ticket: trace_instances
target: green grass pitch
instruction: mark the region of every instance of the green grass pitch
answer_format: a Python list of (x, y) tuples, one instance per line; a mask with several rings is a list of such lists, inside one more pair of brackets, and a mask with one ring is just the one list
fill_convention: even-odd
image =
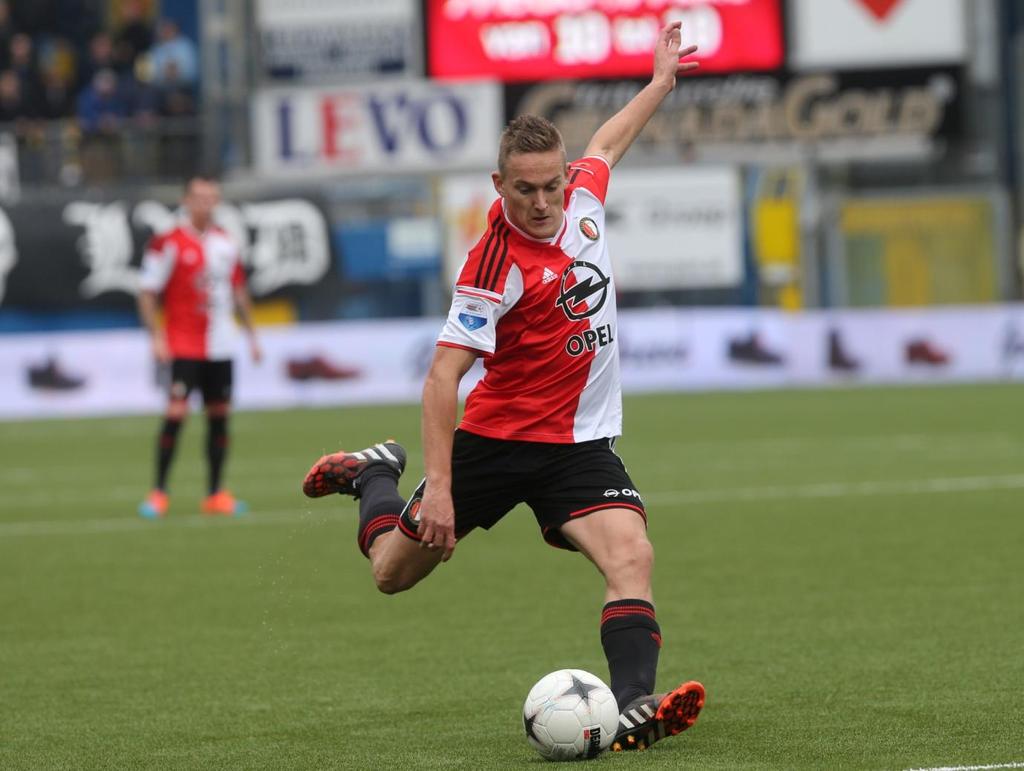
[[(475, 533), (459, 545), (452, 560), (409, 594), (378, 595), (354, 542), (355, 505), (343, 498), (307, 502), (298, 489), (304, 473), (321, 452), (397, 436), (411, 451), (403, 492), (411, 491), (422, 469), (416, 406), (238, 414), (227, 480), (254, 510), (244, 519), (207, 521), (195, 513), (203, 491), (202, 424), (195, 414), (185, 431), (173, 475), (171, 513), (164, 522), (142, 522), (133, 511), (149, 484), (157, 417), (0, 424), (0, 768), (423, 769), (544, 768), (521, 734), (521, 702), (534, 680), (553, 669), (577, 666), (607, 677), (598, 635), (602, 583), (586, 560), (545, 546), (527, 509), (518, 509), (492, 531)], [(658, 686), (699, 678), (709, 689), (706, 709), (695, 728), (644, 753), (603, 756), (592, 763), (604, 768), (780, 769), (894, 769), (1024, 762), (1024, 402), (1018, 385), (657, 396), (626, 399), (626, 434), (618, 447), (648, 505), (656, 555), (655, 595), (664, 638)]]

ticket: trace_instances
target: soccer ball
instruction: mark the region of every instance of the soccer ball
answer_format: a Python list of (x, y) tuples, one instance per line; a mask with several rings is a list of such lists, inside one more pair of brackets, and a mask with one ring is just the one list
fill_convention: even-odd
[(535, 684), (527, 696), (523, 710), (523, 718), (526, 735), (531, 746), (547, 759), (560, 761), (595, 757), (610, 746), (618, 727), (619, 711), (612, 691), (595, 675), (579, 669), (564, 669), (548, 674)]

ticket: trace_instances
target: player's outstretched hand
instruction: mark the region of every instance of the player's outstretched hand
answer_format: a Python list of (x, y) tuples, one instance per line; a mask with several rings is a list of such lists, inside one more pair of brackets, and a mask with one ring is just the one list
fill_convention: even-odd
[(421, 538), (420, 547), (432, 550), (442, 549), (442, 561), (449, 561), (456, 546), (454, 531), (454, 507), (450, 492), (442, 490), (432, 490), (428, 483), (418, 512), (419, 516), (418, 534)]
[(698, 62), (683, 62), (679, 60), (691, 55), (697, 51), (697, 45), (692, 45), (681, 49), (681, 21), (676, 21), (668, 24), (661, 30), (654, 54), (654, 80), (668, 84), (674, 87), (676, 77), (686, 72), (696, 69), (700, 66)]

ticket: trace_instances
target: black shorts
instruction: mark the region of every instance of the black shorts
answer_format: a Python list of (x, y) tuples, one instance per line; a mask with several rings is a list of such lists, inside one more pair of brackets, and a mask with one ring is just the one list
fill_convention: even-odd
[(186, 399), (197, 388), (201, 393), (205, 404), (224, 402), (230, 402), (233, 382), (233, 365), (231, 360), (213, 360), (181, 359), (175, 358), (171, 364), (169, 393), (171, 399)]
[(461, 537), (477, 527), (489, 529), (520, 502), (531, 508), (546, 541), (555, 547), (576, 550), (560, 533), (560, 527), (568, 521), (602, 509), (623, 508), (634, 511), (646, 521), (644, 504), (621, 460), (613, 451), (613, 440), (605, 438), (576, 444), (555, 444), (492, 439), (457, 429), (454, 439), (452, 463), (452, 487), (456, 536)]

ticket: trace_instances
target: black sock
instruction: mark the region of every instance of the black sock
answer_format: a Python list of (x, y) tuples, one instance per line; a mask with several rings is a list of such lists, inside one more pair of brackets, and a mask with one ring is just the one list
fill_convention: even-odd
[(228, 439), (227, 430), (227, 416), (209, 416), (208, 421), (208, 428), (206, 448), (207, 452), (209, 492), (211, 495), (217, 492), (220, 488), (222, 471), (227, 452)]
[(617, 701), (620, 711), (636, 698), (650, 694), (654, 691), (659, 652), (662, 643), (660, 629), (655, 617), (654, 605), (638, 598), (611, 601), (604, 606), (601, 622), (601, 640), (608, 663), (611, 680), (610, 686)]
[(167, 477), (175, 452), (177, 439), (182, 423), (180, 419), (165, 418), (158, 437), (157, 450), (157, 462), (156, 489), (163, 491), (166, 490)]
[(360, 549), (365, 556), (369, 557), (369, 550), (376, 538), (394, 529), (398, 523), (399, 516), (405, 505), (405, 501), (399, 494), (397, 485), (399, 477), (396, 470), (383, 464), (378, 464), (365, 469), (359, 480), (359, 528), (357, 536)]

